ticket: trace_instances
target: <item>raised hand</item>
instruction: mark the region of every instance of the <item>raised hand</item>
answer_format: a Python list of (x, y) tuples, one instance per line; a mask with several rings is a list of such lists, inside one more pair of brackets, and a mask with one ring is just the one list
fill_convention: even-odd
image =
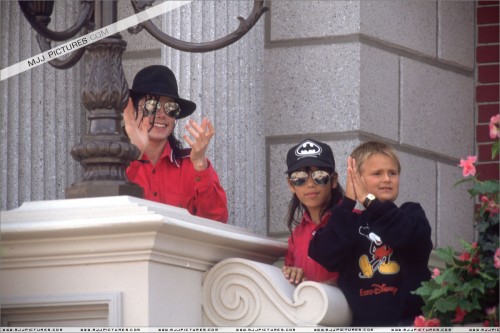
[(356, 195), (353, 182), (353, 178), (352, 173), (353, 173), (352, 162), (352, 157), (349, 156), (347, 160), (347, 170), (346, 189), (346, 194), (345, 192), (346, 197), (347, 197), (352, 200), (356, 200)]
[(123, 117), (125, 126), (125, 130), (132, 144), (136, 145), (139, 149), (141, 153), (140, 158), (145, 151), (149, 141), (148, 135), (147, 131), (141, 131), (141, 123), (143, 120), (142, 115), (142, 111), (138, 111), (138, 115), (137, 120), (134, 114), (134, 108), (133, 103), (130, 97), (128, 103), (123, 112)]
[(365, 200), (368, 193), (366, 186), (359, 172), (358, 171), (355, 159), (349, 157), (348, 162), (348, 170), (351, 169), (350, 175), (351, 175), (352, 182), (352, 186), (354, 187), (355, 196), (358, 201), (362, 203)]
[(192, 150), (191, 151), (190, 158), (193, 163), (195, 170), (200, 171), (205, 170), (208, 166), (208, 162), (206, 156), (206, 152), (209, 144), (211, 140), (215, 133), (215, 130), (212, 124), (207, 118), (203, 118), (201, 124), (196, 123), (194, 120), (190, 119), (188, 124), (185, 127), (191, 136), (187, 135), (183, 135), (184, 140), (188, 143)]

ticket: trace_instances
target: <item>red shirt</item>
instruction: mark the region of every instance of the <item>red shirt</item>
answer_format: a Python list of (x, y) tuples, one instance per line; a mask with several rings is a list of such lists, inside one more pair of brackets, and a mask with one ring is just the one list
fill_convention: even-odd
[(285, 266), (298, 267), (303, 268), (304, 275), (308, 280), (317, 282), (336, 283), (339, 275), (337, 272), (330, 272), (308, 256), (308, 249), (310, 241), (318, 229), (322, 228), (327, 222), (331, 214), (331, 212), (326, 213), (323, 217), (320, 224), (316, 225), (311, 219), (308, 212), (305, 212), (299, 225), (295, 227), (292, 233), (293, 237), (293, 242), (291, 235), (288, 240), (288, 248), (285, 257)]
[(144, 190), (145, 199), (187, 209), (191, 214), (226, 223), (228, 218), (227, 200), (225, 192), (212, 165), (208, 161), (208, 168), (202, 171), (196, 171), (189, 157), (189, 150), (185, 150), (183, 156), (176, 159), (168, 141), (160, 158), (154, 166), (144, 153), (142, 160), (132, 161), (126, 171), (129, 180), (141, 186)]

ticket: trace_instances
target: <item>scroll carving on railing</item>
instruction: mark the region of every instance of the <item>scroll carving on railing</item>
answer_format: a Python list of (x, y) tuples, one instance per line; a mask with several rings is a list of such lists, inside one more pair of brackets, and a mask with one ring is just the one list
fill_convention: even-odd
[(346, 326), (350, 325), (352, 316), (351, 311), (343, 294), (338, 287), (310, 281), (304, 282), (296, 287), (290, 284), (283, 276), (281, 269), (275, 266), (238, 258), (231, 258), (223, 261), (214, 266), (208, 273), (203, 283), (202, 296), (204, 313), (206, 326), (228, 326), (232, 327), (247, 326)]

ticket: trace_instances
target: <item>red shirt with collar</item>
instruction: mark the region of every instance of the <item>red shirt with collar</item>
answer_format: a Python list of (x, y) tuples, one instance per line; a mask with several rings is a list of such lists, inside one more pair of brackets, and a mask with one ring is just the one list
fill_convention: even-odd
[(179, 157), (175, 157), (169, 143), (167, 142), (160, 158), (154, 166), (145, 153), (141, 160), (132, 161), (126, 171), (129, 180), (141, 186), (144, 190), (144, 199), (162, 203), (187, 209), (191, 214), (226, 223), (228, 218), (227, 200), (225, 192), (221, 185), (215, 170), (209, 160), (207, 169), (200, 171), (196, 171), (189, 157), (189, 149), (183, 150), (184, 154)]
[(330, 283), (336, 283), (339, 275), (337, 272), (330, 272), (308, 256), (308, 251), (309, 243), (318, 229), (319, 229), (326, 225), (331, 214), (331, 212), (327, 212), (323, 217), (320, 224), (316, 225), (311, 219), (307, 210), (303, 215), (300, 225), (296, 226), (288, 240), (288, 248), (285, 257), (285, 264), (286, 266), (302, 268), (304, 275), (308, 280), (312, 281)]

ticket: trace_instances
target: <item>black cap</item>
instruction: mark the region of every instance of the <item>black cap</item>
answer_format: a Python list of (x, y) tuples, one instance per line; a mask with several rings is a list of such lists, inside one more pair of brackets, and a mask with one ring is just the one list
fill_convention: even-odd
[(194, 102), (180, 98), (178, 92), (178, 85), (174, 74), (168, 67), (161, 65), (153, 65), (144, 68), (137, 73), (133, 81), (133, 84), (130, 90), (131, 97), (138, 94), (147, 94), (161, 96), (165, 96), (173, 98), (176, 103), (178, 103), (181, 111), (177, 119), (186, 117), (192, 114), (196, 108), (196, 104)]
[(287, 156), (287, 173), (293, 172), (305, 167), (315, 166), (335, 170), (335, 163), (332, 150), (329, 145), (321, 142), (310, 139), (306, 139), (289, 150)]

